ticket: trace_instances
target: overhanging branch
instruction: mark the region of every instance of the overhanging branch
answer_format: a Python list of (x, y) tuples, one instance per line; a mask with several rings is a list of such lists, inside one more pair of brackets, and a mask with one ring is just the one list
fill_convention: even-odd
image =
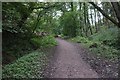
[(95, 2), (88, 2), (91, 4), (99, 11), (100, 11), (103, 16), (104, 16), (117, 26), (119, 27), (119, 23), (115, 20), (109, 16), (99, 7), (95, 4), (93, 3)]

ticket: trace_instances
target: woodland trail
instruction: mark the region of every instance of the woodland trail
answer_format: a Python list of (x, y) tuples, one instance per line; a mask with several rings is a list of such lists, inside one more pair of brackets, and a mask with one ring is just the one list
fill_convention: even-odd
[(98, 78), (98, 76), (97, 72), (96, 72), (91, 68), (89, 64), (88, 64), (84, 61), (83, 60), (80, 54), (83, 52), (79, 50), (73, 45), (73, 44), (64, 40), (57, 38), (58, 44), (57, 48), (55, 50), (55, 55), (51, 61), (48, 69), (46, 70), (44, 75), (46, 76), (44, 77), (51, 78)]

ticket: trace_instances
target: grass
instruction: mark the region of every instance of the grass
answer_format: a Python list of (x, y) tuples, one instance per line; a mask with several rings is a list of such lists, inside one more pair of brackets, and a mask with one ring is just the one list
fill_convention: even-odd
[(3, 67), (2, 74), (3, 78), (35, 78), (38, 77), (36, 78), (41, 77), (43, 76), (39, 76), (42, 74), (42, 69), (47, 63), (47, 57), (45, 53), (41, 52), (38, 50), (36, 51), (35, 51), (31, 53), (20, 58), (11, 64), (9, 64)]

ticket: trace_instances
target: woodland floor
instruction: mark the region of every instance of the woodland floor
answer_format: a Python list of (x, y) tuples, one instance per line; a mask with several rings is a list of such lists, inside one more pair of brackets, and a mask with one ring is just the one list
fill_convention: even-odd
[(92, 68), (90, 65), (83, 60), (81, 55), (83, 52), (81, 47), (79, 51), (76, 47), (76, 46), (71, 43), (61, 39), (57, 39), (58, 43), (58, 45), (55, 50), (54, 56), (50, 61), (50, 63), (48, 67), (44, 73), (44, 77), (51, 78), (99, 78), (99, 77), (96, 71), (93, 69)]

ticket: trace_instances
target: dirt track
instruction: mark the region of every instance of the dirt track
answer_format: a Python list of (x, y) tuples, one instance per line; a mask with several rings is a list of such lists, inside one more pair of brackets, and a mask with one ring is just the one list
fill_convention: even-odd
[(57, 39), (58, 43), (58, 45), (56, 49), (55, 50), (55, 55), (51, 61), (50, 62), (49, 68), (46, 70), (44, 75), (46, 76), (44, 77), (51, 78), (98, 78), (98, 74), (91, 68), (89, 64), (88, 64), (84, 61), (83, 60), (80, 54), (83, 52), (79, 50), (73, 45), (73, 44), (61, 39)]

